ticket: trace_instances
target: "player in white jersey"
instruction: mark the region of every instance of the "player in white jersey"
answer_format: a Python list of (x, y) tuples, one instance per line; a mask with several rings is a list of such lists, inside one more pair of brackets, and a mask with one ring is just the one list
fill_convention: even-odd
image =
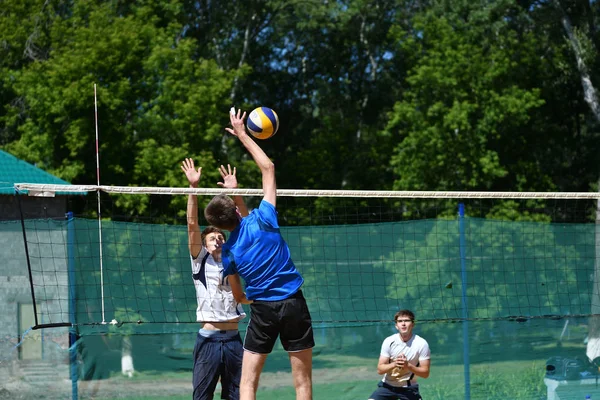
[[(245, 316), (242, 306), (235, 300), (229, 280), (230, 276), (223, 276), (223, 268), (220, 255), (221, 246), (225, 241), (224, 232), (214, 226), (208, 226), (201, 233), (202, 250), (195, 258), (191, 252), (192, 270), (192, 275), (196, 291), (197, 305), (196, 315), (197, 321), (214, 326), (215, 323), (228, 322), (232, 321), (237, 322)], [(207, 326), (202, 329), (212, 329)]]
[(395, 326), (399, 333), (388, 337), (383, 341), (377, 368), (378, 373), (384, 376), (378, 385), (378, 389), (370, 396), (369, 400), (417, 400), (421, 399), (417, 377), (428, 378), (430, 373), (430, 351), (428, 343), (421, 337), (412, 333), (415, 322), (415, 317), (413, 312), (409, 310), (401, 310), (394, 315)]
[[(198, 216), (197, 195), (189, 195), (187, 209), (188, 241), (192, 266), (192, 273), (198, 305), (196, 310), (197, 320), (202, 326), (197, 336), (194, 352), (193, 389), (193, 400), (208, 400), (213, 399), (215, 389), (219, 378), (222, 386), (221, 399), (238, 400), (241, 374), (243, 348), (238, 329), (238, 323), (245, 315), (241, 304), (250, 303), (243, 292), (239, 276), (235, 275), (223, 276), (223, 268), (221, 260), (221, 247), (225, 240), (224, 233), (220, 229), (210, 226), (200, 231)], [(190, 187), (197, 188), (201, 174), (201, 167), (196, 170), (193, 160), (188, 158), (182, 164), (181, 168), (189, 181)], [(234, 169), (222, 167), (219, 170), (223, 179), (218, 185), (228, 188), (237, 188), (237, 182)], [(235, 200), (241, 215), (247, 215), (247, 209), (242, 198), (238, 196)]]

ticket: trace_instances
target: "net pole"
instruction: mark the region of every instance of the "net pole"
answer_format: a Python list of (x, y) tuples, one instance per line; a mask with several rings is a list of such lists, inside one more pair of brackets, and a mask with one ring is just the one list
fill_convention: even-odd
[[(103, 250), (102, 233), (101, 210), (101, 197), (100, 190), (97, 190), (97, 205), (98, 223), (99, 245), (100, 282), (101, 296), (101, 306), (102, 324), (106, 324), (105, 315), (104, 285), (103, 274)], [(97, 186), (100, 186), (99, 148), (99, 135), (98, 124), (97, 101), (97, 95), (96, 84), (94, 84), (94, 104), (95, 126), (95, 139), (96, 161), (96, 168)]]
[[(31, 263), (29, 250), (24, 219), (24, 215), (20, 197), (19, 196), (18, 192), (15, 191), (15, 195), (18, 203), (20, 217), (23, 236), (24, 250), (25, 250), (28, 273), (31, 293), (34, 318), (35, 325), (32, 329), (39, 325), (38, 317), (37, 302), (35, 294), (35, 290), (33, 281), (33, 277)], [(24, 333), (21, 337), (21, 341), (25, 335)]]
[(468, 306), (467, 297), (467, 282), (466, 259), (466, 239), (464, 221), (465, 207), (464, 203), (459, 203), (459, 246), (461, 266), (461, 281), (462, 291), (461, 295), (462, 299), (463, 327), (463, 355), (465, 387), (465, 400), (470, 400), (470, 369), (469, 338)]

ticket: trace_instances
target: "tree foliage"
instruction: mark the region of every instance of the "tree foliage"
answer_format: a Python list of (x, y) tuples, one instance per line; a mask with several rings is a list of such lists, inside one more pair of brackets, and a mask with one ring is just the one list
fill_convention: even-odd
[[(246, 187), (260, 187), (260, 177), (244, 149), (224, 132), (229, 108), (233, 104), (246, 110), (263, 105), (276, 109), (282, 122), (279, 134), (261, 144), (277, 165), (278, 187), (310, 189), (584, 191), (595, 188), (597, 180), (598, 125), (585, 101), (579, 71), (562, 26), (561, 16), (568, 15), (583, 49), (593, 83), (598, 79), (597, 3), (491, 0), (478, 3), (459, 1), (354, 0), (339, 2), (263, 0), (229, 2), (227, 8), (213, 2), (177, 0), (163, 1), (5, 1), (0, 14), (0, 147), (72, 183), (90, 184), (96, 181), (94, 101), (93, 84), (97, 85), (101, 183), (113, 185), (180, 186), (186, 184), (177, 166), (186, 155), (204, 167), (204, 184), (212, 187), (218, 178), (217, 165), (228, 162), (239, 167), (240, 182)], [(117, 208), (128, 215), (181, 213), (183, 199), (118, 199)], [(317, 207), (328, 208), (327, 200), (315, 200)]]

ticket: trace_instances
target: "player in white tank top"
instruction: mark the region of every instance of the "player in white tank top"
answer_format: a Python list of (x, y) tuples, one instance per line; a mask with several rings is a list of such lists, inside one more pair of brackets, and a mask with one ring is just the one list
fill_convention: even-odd
[[(237, 322), (246, 316), (241, 305), (235, 301), (228, 276), (223, 277), (223, 269), (220, 259), (220, 248), (216, 248), (219, 244), (224, 242), (224, 235), (220, 230), (208, 226), (202, 233), (204, 245), (195, 259), (192, 255), (192, 275), (196, 291), (197, 305), (196, 316), (199, 323), (210, 323), (217, 328), (218, 323)], [(207, 251), (208, 245), (213, 249), (212, 254)], [(216, 256), (219, 261), (215, 260)]]
[[(197, 337), (193, 355), (194, 359), (193, 382), (193, 400), (213, 399), (215, 388), (220, 379), (222, 388), (221, 399), (238, 400), (241, 375), (243, 347), (238, 330), (238, 322), (246, 316), (241, 305), (249, 302), (243, 292), (239, 276), (231, 275), (224, 278), (221, 260), (221, 247), (225, 240), (223, 232), (215, 227), (208, 227), (201, 232), (199, 226), (197, 196), (192, 194), (188, 197), (187, 212), (188, 242), (192, 267), (192, 276), (196, 292), (197, 304), (196, 317), (202, 325)], [(197, 188), (201, 174), (201, 168), (196, 169), (192, 159), (186, 159), (181, 166), (192, 188)], [(227, 188), (237, 188), (235, 170), (221, 166), (220, 171), (223, 181), (220, 185)], [(242, 213), (248, 213), (242, 198), (240, 197), (235, 201)]]

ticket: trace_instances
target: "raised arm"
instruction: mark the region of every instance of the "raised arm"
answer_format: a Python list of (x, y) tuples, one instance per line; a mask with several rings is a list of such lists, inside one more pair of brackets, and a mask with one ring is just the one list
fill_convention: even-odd
[(275, 168), (273, 163), (253, 139), (247, 134), (244, 124), (244, 120), (246, 116), (245, 112), (240, 116), (242, 110), (238, 110), (236, 114), (230, 113), (230, 120), (233, 128), (224, 128), (230, 133), (237, 137), (244, 146), (249, 152), (260, 169), (262, 176), (262, 183), (264, 195), (264, 200), (276, 207), (276, 189)]
[[(232, 172), (231, 166), (228, 164), (226, 169), (223, 165), (220, 166), (219, 171), (222, 177), (223, 181), (216, 183), (220, 186), (227, 188), (237, 188), (238, 186), (236, 175), (236, 167), (234, 167)], [(248, 209), (242, 196), (232, 196), (233, 199), (242, 217), (249, 215)]]
[[(191, 194), (188, 196), (187, 209), (188, 243), (189, 250), (192, 257), (195, 258), (199, 255), (202, 248), (201, 232), (199, 224), (197, 197), (196, 195)], [(186, 158), (182, 163), (181, 168), (188, 180), (190, 187), (197, 188), (201, 175), (202, 168), (195, 169), (194, 162), (191, 158)]]

